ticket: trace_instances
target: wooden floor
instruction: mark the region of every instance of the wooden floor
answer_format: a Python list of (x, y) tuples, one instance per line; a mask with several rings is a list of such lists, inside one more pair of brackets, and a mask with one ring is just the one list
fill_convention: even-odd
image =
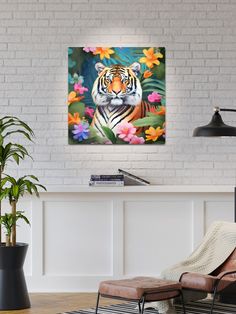
[[(0, 313), (3, 314), (52, 314), (61, 313), (65, 311), (71, 311), (80, 309), (84, 308), (95, 307), (96, 303), (96, 294), (94, 293), (39, 293), (35, 294), (30, 294), (31, 308), (29, 309), (14, 311), (1, 311)], [(120, 301), (109, 299), (101, 298), (101, 304), (106, 305), (113, 304), (121, 302)]]

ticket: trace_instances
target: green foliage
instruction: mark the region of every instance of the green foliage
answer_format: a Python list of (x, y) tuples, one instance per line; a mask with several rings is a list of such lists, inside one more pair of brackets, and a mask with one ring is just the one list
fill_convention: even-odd
[(2, 180), (1, 184), (1, 188), (0, 201), (4, 198), (8, 198), (10, 203), (10, 205), (13, 201), (18, 202), (19, 198), (24, 196), (24, 195), (27, 191), (30, 195), (35, 194), (38, 198), (39, 196), (38, 187), (39, 189), (39, 187), (46, 191), (46, 188), (42, 185), (36, 182), (38, 182), (39, 181), (37, 177), (32, 175), (26, 175), (22, 177), (21, 177), (17, 180), (13, 177), (6, 175)]
[(13, 227), (19, 219), (23, 219), (26, 223), (30, 225), (30, 223), (28, 219), (25, 215), (22, 214), (25, 212), (21, 211), (17, 211), (15, 216), (11, 213), (5, 213), (4, 215), (0, 216), (0, 224), (2, 224), (3, 225), (5, 229), (5, 232), (10, 238), (12, 230)]
[(114, 133), (109, 127), (103, 126), (102, 125), (102, 130), (103, 130), (106, 136), (112, 143), (113, 144), (115, 144), (117, 141), (116, 137)]
[[(29, 223), (28, 218), (24, 216), (22, 211), (16, 211), (16, 205), (19, 199), (24, 196), (25, 193), (34, 194), (39, 197), (38, 187), (47, 190), (43, 185), (39, 184), (38, 178), (32, 175), (26, 175), (18, 179), (16, 179), (4, 173), (3, 172), (6, 166), (9, 161), (15, 161), (19, 165), (20, 161), (25, 159), (25, 157), (31, 157), (25, 147), (17, 143), (11, 141), (11, 135), (20, 135), (31, 142), (34, 136), (34, 132), (32, 130), (26, 123), (14, 116), (6, 116), (0, 119), (0, 225), (3, 225), (8, 236), (6, 243), (9, 245), (10, 239), (10, 235), (12, 235), (12, 245), (15, 245), (15, 231), (16, 223), (19, 219), (23, 219), (28, 225)], [(1, 214), (1, 201), (7, 197), (12, 207), (12, 213)]]
[(26, 148), (21, 145), (14, 143), (9, 142), (5, 144), (8, 139), (10, 135), (17, 134), (23, 135), (27, 139), (31, 141), (34, 136), (34, 133), (30, 127), (24, 122), (16, 117), (6, 116), (0, 119), (0, 161), (1, 171), (3, 171), (8, 161), (13, 160), (18, 164), (20, 160), (23, 160), (26, 156), (30, 157), (30, 156)]
[(159, 115), (155, 115), (151, 113), (148, 114), (150, 115), (144, 118), (139, 119), (133, 122), (133, 125), (136, 127), (146, 127), (151, 126), (155, 127), (162, 126), (165, 120), (164, 121), (164, 116)]
[(164, 97), (165, 95), (165, 81), (161, 81), (156, 78), (147, 78), (143, 80), (142, 79), (141, 84), (142, 90), (144, 94), (148, 94), (153, 92), (157, 92), (158, 93)]
[(69, 107), (69, 114), (70, 112), (73, 116), (74, 113), (79, 113), (80, 118), (82, 118), (84, 116), (85, 110), (85, 104), (81, 102), (76, 102), (72, 103)]

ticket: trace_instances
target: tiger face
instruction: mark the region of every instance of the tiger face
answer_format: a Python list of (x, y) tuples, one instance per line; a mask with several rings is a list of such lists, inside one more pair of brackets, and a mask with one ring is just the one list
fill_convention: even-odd
[(131, 106), (135, 106), (139, 105), (142, 100), (142, 90), (140, 82), (137, 76), (140, 71), (140, 65), (137, 61), (128, 67), (120, 65), (112, 65), (111, 67), (107, 67), (99, 62), (95, 64), (95, 68), (98, 72), (98, 76), (94, 83), (92, 91), (92, 95), (94, 103), (98, 106), (112, 106), (110, 107), (127, 105)]

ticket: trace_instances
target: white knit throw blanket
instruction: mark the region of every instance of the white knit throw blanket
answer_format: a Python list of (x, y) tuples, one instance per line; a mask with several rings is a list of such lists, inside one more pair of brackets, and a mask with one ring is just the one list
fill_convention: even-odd
[[(233, 223), (221, 221), (217, 221), (212, 224), (209, 228), (201, 243), (193, 253), (185, 260), (169, 268), (164, 270), (161, 274), (161, 278), (169, 280), (174, 280), (178, 281), (180, 277), (183, 272), (193, 272), (203, 274), (210, 274), (226, 260), (236, 247), (236, 223)], [(171, 302), (165, 301), (161, 301), (151, 305), (158, 309), (159, 313), (166, 313), (171, 306)]]

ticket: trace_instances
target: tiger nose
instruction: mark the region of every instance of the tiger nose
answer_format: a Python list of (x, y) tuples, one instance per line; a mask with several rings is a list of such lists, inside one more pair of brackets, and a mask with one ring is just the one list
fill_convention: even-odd
[(121, 89), (113, 90), (115, 89), (111, 90), (117, 95), (118, 94), (121, 92)]
[(121, 82), (119, 78), (115, 78), (112, 85), (112, 91), (117, 94), (120, 92), (121, 92)]

